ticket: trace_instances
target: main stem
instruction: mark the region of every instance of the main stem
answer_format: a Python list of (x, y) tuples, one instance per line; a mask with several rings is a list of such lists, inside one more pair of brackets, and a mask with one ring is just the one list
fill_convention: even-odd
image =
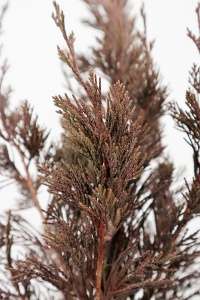
[(95, 300), (101, 300), (102, 298), (101, 285), (102, 279), (103, 265), (104, 257), (106, 249), (106, 242), (104, 238), (105, 234), (105, 230), (104, 225), (102, 222), (99, 227), (99, 236), (98, 253), (97, 269), (96, 278), (96, 296)]

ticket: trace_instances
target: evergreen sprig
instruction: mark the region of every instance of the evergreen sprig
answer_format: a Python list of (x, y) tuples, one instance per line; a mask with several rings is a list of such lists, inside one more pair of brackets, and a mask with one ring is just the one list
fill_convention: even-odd
[[(177, 127), (187, 135), (187, 141), (193, 151), (194, 173), (193, 181), (176, 189), (173, 183), (178, 183), (171, 160), (163, 156), (162, 133), (160, 119), (164, 112), (164, 103), (167, 96), (167, 88), (161, 85), (159, 72), (155, 68), (151, 54), (153, 43), (147, 43), (146, 16), (142, 7), (141, 14), (144, 25), (144, 32), (140, 32), (136, 29), (135, 18), (130, 15), (128, 0), (84, 0), (93, 16), (92, 21), (86, 21), (89, 25), (98, 29), (102, 34), (97, 40), (97, 44), (88, 56), (76, 53), (74, 33), (68, 34), (65, 25), (65, 15), (54, 2), (55, 12), (52, 16), (63, 36), (67, 49), (58, 48), (59, 57), (70, 71), (70, 75), (77, 79), (78, 88), (76, 92), (69, 86), (72, 96), (68, 94), (52, 97), (62, 120), (63, 134), (58, 146), (49, 141), (49, 131), (39, 125), (38, 117), (34, 115), (33, 109), (27, 101), (20, 104), (17, 109), (11, 111), (9, 103), (9, 88), (3, 88), (3, 81), (8, 66), (3, 62), (0, 84), (0, 114), (1, 118), (0, 135), (1, 142), (0, 155), (0, 170), (5, 179), (1, 182), (2, 186), (16, 182), (23, 199), (17, 203), (23, 209), (34, 205), (39, 212), (44, 225), (44, 234), (33, 230), (23, 218), (11, 211), (2, 217), (0, 224), (0, 254), (1, 262), (0, 271), (6, 279), (0, 283), (0, 299), (68, 299), (123, 300), (130, 299), (151, 300), (156, 298), (161, 300), (190, 299), (199, 294), (198, 288), (200, 276), (198, 260), (200, 253), (199, 229), (190, 233), (189, 224), (200, 214), (200, 170), (199, 150), (200, 144), (199, 69), (195, 64), (190, 74), (190, 81), (192, 88), (187, 91), (186, 96), (187, 112), (174, 103), (169, 103), (169, 111), (175, 121)], [(38, 195), (41, 184), (46, 185), (51, 196), (46, 210), (42, 210)], [(188, 30), (188, 34), (199, 50), (199, 39)], [(102, 77), (108, 81), (109, 90), (103, 87)], [(17, 257), (13, 254), (23, 244), (22, 252)], [(196, 10), (200, 30), (200, 4)], [(21, 169), (16, 162), (16, 157), (20, 157), (22, 164)], [(32, 166), (38, 169), (39, 174), (32, 174)], [(2, 18), (0, 14), (0, 29)]]

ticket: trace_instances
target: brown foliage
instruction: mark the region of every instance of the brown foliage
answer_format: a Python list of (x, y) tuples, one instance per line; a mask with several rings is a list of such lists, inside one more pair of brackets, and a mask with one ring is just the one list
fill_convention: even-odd
[[(192, 184), (186, 182), (186, 186), (176, 190), (172, 187), (178, 180), (174, 175), (174, 168), (169, 159), (165, 159), (162, 154), (160, 119), (164, 112), (163, 105), (167, 95), (166, 88), (160, 84), (159, 73), (155, 68), (151, 57), (152, 43), (148, 44), (146, 36), (146, 17), (142, 8), (141, 13), (144, 23), (144, 33), (138, 32), (135, 26), (135, 20), (128, 12), (128, 0), (84, 0), (93, 15), (93, 21), (87, 23), (103, 33), (96, 46), (92, 48), (92, 56), (76, 55), (74, 47), (74, 34), (68, 34), (65, 28), (64, 14), (56, 3), (53, 18), (61, 32), (66, 43), (67, 50), (58, 49), (60, 59), (68, 66), (81, 88), (80, 98), (75, 91), (71, 98), (68, 94), (53, 97), (54, 102), (62, 119), (64, 131), (61, 148), (52, 143), (48, 146), (48, 131), (40, 126), (28, 102), (22, 103), (17, 110), (12, 111), (9, 106), (9, 94), (1, 88), (0, 99), (1, 130), (0, 169), (2, 175), (18, 184), (21, 192), (40, 212), (45, 231), (43, 235), (34, 231), (25, 220), (11, 212), (2, 218), (0, 226), (0, 243), (2, 259), (2, 270), (7, 279), (1, 286), (0, 299), (75, 299), (118, 300), (133, 299), (148, 300), (156, 298), (161, 300), (190, 299), (195, 295), (199, 295), (198, 287), (200, 276), (200, 271), (196, 266), (200, 254), (199, 245), (199, 231), (188, 233), (188, 225), (200, 212), (200, 162), (199, 158), (200, 136), (200, 108), (197, 96), (200, 92), (199, 87), (199, 68), (193, 65), (190, 82), (193, 87), (186, 94), (187, 111), (183, 111), (177, 104), (169, 103), (169, 110), (178, 128), (187, 134), (188, 144), (193, 148), (194, 176)], [(46, 212), (42, 210), (38, 198), (38, 190), (42, 184), (46, 185), (52, 197)], [(110, 88), (107, 93), (102, 92), (101, 79), (95, 74), (96, 70), (109, 81)], [(23, 172), (18, 167), (10, 149), (22, 158)], [(13, 250), (22, 243), (24, 247), (19, 258), (14, 257)], [(30, 164), (37, 166), (40, 175), (31, 175)], [(189, 35), (199, 49), (199, 40), (189, 31)], [(200, 21), (200, 6), (197, 7), (197, 16)], [(6, 73), (2, 70), (2, 79)], [(85, 73), (89, 74), (85, 80)]]

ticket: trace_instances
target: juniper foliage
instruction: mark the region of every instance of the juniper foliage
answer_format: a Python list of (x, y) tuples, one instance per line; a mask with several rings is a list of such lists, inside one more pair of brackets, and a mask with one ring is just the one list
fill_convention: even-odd
[[(160, 76), (154, 65), (151, 54), (153, 43), (148, 43), (146, 35), (146, 18), (143, 7), (141, 13), (144, 23), (144, 32), (140, 32), (136, 29), (135, 20), (128, 12), (128, 0), (84, 0), (94, 18), (87, 24), (100, 30), (101, 34), (92, 50), (90, 57), (75, 53), (74, 45), (75, 37), (66, 31), (64, 14), (56, 3), (53, 18), (61, 32), (66, 43), (67, 50), (58, 48), (59, 57), (68, 68), (76, 79), (80, 89), (74, 90), (66, 78), (73, 96), (67, 94), (53, 97), (58, 112), (61, 116), (64, 133), (62, 137), (62, 145), (56, 147), (55, 143), (49, 142), (49, 130), (40, 126), (31, 106), (28, 102), (23, 102), (18, 109), (12, 110), (9, 105), (9, 90), (0, 88), (1, 143), (0, 154), (0, 170), (6, 181), (2, 185), (15, 182), (19, 188), (22, 197), (18, 204), (20, 208), (35, 206), (40, 213), (44, 226), (44, 233), (37, 232), (21, 217), (10, 211), (2, 217), (0, 226), (1, 270), (6, 278), (5, 282), (1, 282), (0, 299), (81, 299), (112, 300), (138, 299), (142, 300), (157, 299), (193, 299), (195, 295), (199, 295), (199, 230), (189, 233), (189, 223), (200, 214), (200, 162), (199, 155), (200, 141), (199, 72), (199, 68), (194, 64), (191, 73), (191, 87), (186, 94), (187, 111), (183, 111), (176, 103), (170, 103), (167, 108), (178, 128), (187, 134), (187, 143), (193, 148), (194, 174), (193, 181), (178, 189), (172, 187), (179, 180), (175, 177), (173, 164), (163, 156), (162, 134), (160, 120), (164, 112), (164, 105), (167, 95), (167, 88), (160, 83)], [(44, 183), (52, 197), (46, 212), (41, 209), (38, 193)], [(23, 245), (23, 251), (17, 257), (12, 253), (16, 246)], [(199, 39), (188, 30), (189, 36), (200, 50)], [(101, 77), (105, 77), (109, 85), (108, 93), (103, 90)], [(198, 24), (200, 29), (200, 4), (197, 8)], [(16, 155), (22, 159), (22, 169), (16, 162)], [(2, 67), (2, 82), (6, 72), (5, 63)], [(40, 172), (36, 174), (31, 172), (34, 165)]]

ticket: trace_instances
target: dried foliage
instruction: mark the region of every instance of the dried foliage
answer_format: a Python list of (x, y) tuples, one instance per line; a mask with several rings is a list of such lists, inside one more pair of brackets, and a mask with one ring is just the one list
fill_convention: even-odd
[[(153, 43), (148, 44), (146, 34), (146, 18), (143, 7), (141, 13), (144, 23), (144, 34), (137, 31), (134, 18), (128, 13), (128, 0), (84, 0), (91, 12), (93, 19), (87, 23), (102, 33), (97, 42), (97, 46), (92, 48), (91, 56), (76, 55), (74, 47), (74, 35), (66, 32), (64, 14), (56, 3), (53, 18), (61, 32), (66, 43), (67, 50), (58, 49), (59, 57), (68, 67), (77, 81), (81, 92), (54, 97), (54, 102), (61, 117), (64, 130), (62, 140), (63, 146), (57, 147), (48, 141), (49, 132), (40, 126), (28, 102), (24, 102), (15, 110), (10, 109), (8, 92), (1, 89), (0, 98), (0, 113), (1, 119), (0, 136), (1, 142), (0, 155), (1, 159), (0, 168), (2, 175), (18, 184), (21, 194), (25, 197), (24, 206), (33, 205), (40, 211), (45, 231), (43, 235), (33, 230), (24, 219), (10, 212), (2, 218), (0, 225), (1, 270), (7, 280), (0, 282), (0, 299), (81, 299), (112, 300), (138, 299), (143, 300), (159, 299), (161, 300), (190, 299), (199, 294), (200, 275), (199, 266), (200, 245), (199, 230), (193, 232), (189, 231), (189, 223), (200, 214), (200, 160), (199, 156), (200, 138), (199, 75), (200, 70), (195, 64), (192, 69), (190, 82), (192, 87), (186, 94), (187, 112), (174, 103), (169, 104), (169, 110), (178, 128), (186, 134), (188, 144), (193, 148), (194, 178), (192, 182), (175, 190), (174, 185), (178, 180), (174, 174), (174, 167), (169, 159), (163, 158), (161, 138), (160, 119), (164, 112), (163, 105), (167, 95), (166, 87), (160, 85), (160, 76), (153, 63), (151, 53)], [(46, 212), (42, 210), (38, 198), (38, 191), (42, 184), (46, 185), (52, 197)], [(96, 75), (98, 71), (109, 83), (110, 90), (106, 93), (102, 86), (101, 78)], [(196, 38), (189, 30), (188, 33), (200, 52), (200, 37)], [(196, 10), (200, 27), (200, 4)], [(16, 162), (16, 157), (21, 157), (22, 169)], [(39, 173), (32, 174), (31, 168), (37, 166)], [(2, 71), (2, 82), (6, 72)]]

